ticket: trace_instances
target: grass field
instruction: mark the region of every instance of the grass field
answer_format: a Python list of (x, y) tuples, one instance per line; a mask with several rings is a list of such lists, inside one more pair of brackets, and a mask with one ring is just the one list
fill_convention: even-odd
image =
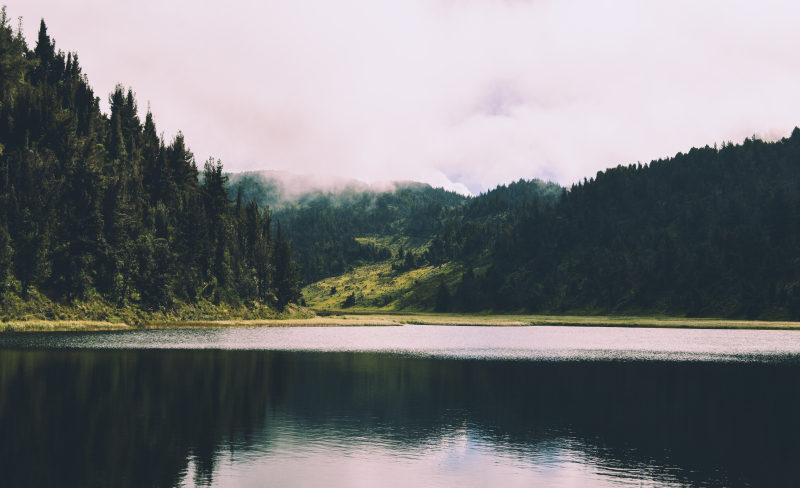
[(286, 319), (171, 321), (146, 323), (135, 327), (122, 323), (71, 320), (67, 321), (12, 321), (0, 323), (0, 332), (80, 331), (158, 329), (260, 327), (325, 327), (348, 326), (398, 326), (406, 324), (457, 326), (574, 326), (664, 328), (743, 329), (800, 330), (800, 322), (678, 318), (664, 317), (595, 316), (513, 315), (475, 315), (411, 313), (346, 313), (304, 318)]
[(437, 289), (442, 280), (448, 283), (457, 281), (462, 271), (458, 268), (448, 264), (436, 267), (428, 266), (404, 272), (392, 270), (390, 260), (375, 264), (360, 266), (342, 275), (325, 279), (303, 288), (303, 296), (310, 308), (325, 310), (342, 310), (344, 302), (349, 295), (355, 295), (355, 306), (349, 307), (346, 311), (368, 312), (373, 311), (389, 312), (407, 309), (409, 306), (433, 309)]
[(109, 322), (107, 321), (75, 320), (21, 320), (17, 321), (0, 322), (0, 332), (46, 332), (51, 331), (55, 332), (60, 331), (98, 331), (121, 330), (133, 330), (137, 328), (124, 323)]
[(618, 316), (540, 315), (468, 315), (446, 314), (415, 314), (404, 317), (405, 323), (414, 324), (441, 325), (517, 326), (521, 325), (534, 326), (581, 326), (604, 327), (674, 328), (729, 329), (767, 329), (800, 330), (800, 322), (776, 321), (759, 321), (695, 318)]

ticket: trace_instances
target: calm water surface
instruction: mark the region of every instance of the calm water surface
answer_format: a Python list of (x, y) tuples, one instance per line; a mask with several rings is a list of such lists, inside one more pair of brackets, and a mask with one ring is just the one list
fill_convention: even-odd
[(373, 328), (283, 328), (0, 335), (0, 468), (4, 486), (533, 486), (562, 487), (794, 486), (800, 475), (800, 332), (774, 331), (645, 329), (556, 327), (458, 327), (408, 326)]

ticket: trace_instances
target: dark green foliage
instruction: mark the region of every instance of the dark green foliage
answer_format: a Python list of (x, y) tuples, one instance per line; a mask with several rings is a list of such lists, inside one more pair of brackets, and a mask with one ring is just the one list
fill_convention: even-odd
[(448, 312), (452, 310), (452, 298), (449, 290), (447, 286), (444, 281), (441, 281), (437, 290), (435, 305), (434, 311), (442, 313), (443, 312)]
[(423, 264), (423, 259), (412, 251), (405, 251), (403, 247), (401, 247), (398, 252), (397, 258), (392, 265), (392, 270), (403, 272), (418, 268)]
[[(463, 296), (456, 301), (463, 311), (470, 311), (469, 304), (500, 311), (559, 312), (565, 311), (663, 313), (697, 316), (800, 318), (800, 129), (795, 129), (790, 138), (771, 143), (749, 138), (741, 145), (727, 144), (720, 148), (705, 147), (646, 165), (617, 166), (569, 189), (554, 206), (520, 206), (513, 209), (482, 248), (485, 254), (477, 260), (488, 270), (476, 276), (465, 275), (457, 294)], [(471, 250), (466, 237), (475, 234), (469, 221), (445, 230), (433, 239), (429, 254), (441, 253), (445, 259), (468, 263), (476, 260), (476, 247)]]
[(0, 222), (0, 293), (4, 293), (7, 286), (7, 281), (12, 262), (12, 250), (10, 238), (7, 228), (4, 222)]
[(388, 248), (369, 243), (360, 243), (354, 238), (373, 235), (397, 235), (426, 238), (434, 234), (449, 211), (461, 205), (467, 200), (458, 194), (420, 184), (398, 184), (394, 190), (383, 192), (365, 190), (306, 195), (301, 200), (276, 211), (276, 216), (281, 219), (286, 237), (291, 243), (305, 282), (312, 282), (325, 277), (339, 274), (356, 265), (390, 259), (393, 255)]
[(529, 181), (521, 180), (507, 185), (501, 185), (490, 191), (470, 199), (466, 205), (451, 212), (448, 219), (442, 223), (430, 242), (423, 260), (429, 264), (438, 265), (450, 261), (465, 261), (470, 262), (487, 258), (487, 253), (498, 239), (504, 227), (524, 215), (535, 215), (553, 206), (561, 199), (564, 189), (557, 184), (534, 179)]
[(279, 224), (275, 246), (273, 263), (274, 269), (274, 282), (277, 298), (276, 302), (279, 308), (285, 307), (288, 303), (297, 302), (300, 298), (300, 281), (298, 269), (292, 258), (290, 244), (282, 237), (280, 225)]
[(21, 34), (10, 29), (4, 8), (0, 13), (0, 300), (12, 289), (26, 296), (34, 288), (54, 299), (85, 299), (98, 295), (120, 306), (132, 305), (150, 309), (170, 308), (176, 300), (189, 303), (205, 299), (237, 305), (258, 302), (282, 307), (299, 299), (299, 279), (288, 243), (280, 240), (273, 250), (270, 212), (253, 202), (231, 204), (221, 163), (210, 159), (203, 168), (202, 186), (194, 157), (180, 132), (169, 145), (158, 136), (151, 112), (141, 124), (134, 92), (119, 85), (109, 97), (110, 114), (106, 116), (81, 70), (77, 54), (58, 52), (42, 21), (35, 49), (29, 50)]
[(480, 310), (484, 304), (481, 303), (480, 283), (476, 278), (472, 269), (470, 267), (462, 277), (456, 293), (456, 306), (459, 311), (464, 312), (474, 312)]
[(343, 303), (343, 308), (349, 308), (355, 306), (356, 302), (356, 298), (354, 293), (349, 294)]
[(389, 249), (370, 243), (357, 242), (356, 237), (375, 236), (406, 237), (423, 242), (436, 235), (427, 252), (400, 256), (393, 265), (394, 270), (406, 271), (427, 264), (441, 264), (465, 253), (476, 256), (484, 252), (503, 222), (520, 209), (546, 207), (559, 201), (563, 190), (558, 184), (523, 180), (499, 187), (477, 198), (470, 198), (421, 183), (396, 182), (390, 190), (378, 191), (355, 182), (338, 190), (321, 191), (312, 189), (289, 191), (278, 173), (241, 173), (231, 175), (231, 181), (240, 189), (245, 200), (252, 198), (277, 207), (276, 216), (280, 218), (286, 235), (292, 246), (305, 283), (343, 273), (357, 265), (387, 260), (392, 257)]

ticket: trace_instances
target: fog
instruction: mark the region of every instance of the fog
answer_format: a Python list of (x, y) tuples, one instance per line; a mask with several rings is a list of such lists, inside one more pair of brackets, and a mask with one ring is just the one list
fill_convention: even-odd
[[(356, 179), (310, 173), (301, 174), (284, 171), (265, 170), (254, 172), (248, 171), (228, 174), (228, 184), (232, 195), (236, 194), (236, 188), (242, 185), (249, 196), (254, 194), (262, 207), (268, 206), (274, 210), (313, 200), (320, 197), (333, 204), (352, 203), (353, 199), (375, 198), (378, 194), (406, 189), (424, 187), (422, 183), (398, 180), (390, 181), (377, 181), (369, 183)], [(269, 191), (252, 190), (257, 181)]]
[(142, 110), (151, 105), (158, 128), (169, 139), (180, 129), (199, 160), (212, 156), (221, 158), (227, 171), (275, 169), (372, 181), (413, 180), (472, 194), (515, 179), (537, 177), (567, 185), (606, 167), (666, 157), (694, 146), (741, 140), (755, 134), (769, 140), (785, 136), (800, 122), (800, 63), (795, 62), (800, 33), (796, 26), (800, 7), (793, 2), (687, 1), (639, 2), (456, 0), (247, 2), (140, 1), (136, 2), (14, 0), (7, 2), (10, 17), (24, 16), (24, 31), (32, 48), (41, 16), (60, 50), (76, 52), (98, 95), (104, 100), (118, 82), (134, 88)]

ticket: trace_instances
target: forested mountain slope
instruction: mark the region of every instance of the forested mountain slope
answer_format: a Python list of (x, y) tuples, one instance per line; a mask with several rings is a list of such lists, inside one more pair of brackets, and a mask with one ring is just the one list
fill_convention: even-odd
[(254, 202), (231, 202), (220, 161), (208, 160), (203, 167), (203, 184), (199, 182), (197, 164), (181, 133), (168, 143), (159, 136), (151, 113), (141, 122), (133, 92), (119, 86), (110, 97), (110, 114), (101, 113), (99, 102), (80, 67), (77, 54), (57, 51), (42, 20), (35, 49), (29, 49), (20, 31), (12, 31), (4, 8), (0, 17), (0, 300), (42, 293), (57, 301), (101, 299), (113, 304), (147, 309), (170, 308), (175, 302), (192, 303), (202, 300), (233, 304), (256, 303), (281, 307), (299, 298), (298, 276), (287, 240), (273, 236), (271, 216)]
[(75, 54), (57, 50), (42, 21), (36, 46), (31, 51), (20, 33), (11, 28), (4, 9), (0, 18), (0, 303), (42, 294), (55, 301), (93, 300), (150, 310), (168, 309), (177, 303), (257, 304), (281, 307), (299, 298), (299, 282), (309, 284), (316, 304), (466, 312), (491, 311), (622, 313), (666, 313), (679, 315), (800, 319), (800, 129), (776, 143), (747, 138), (742, 144), (694, 149), (669, 159), (609, 169), (568, 189), (537, 180), (513, 182), (472, 198), (419, 183), (395, 183), (381, 189), (353, 181), (319, 181), (300, 189), (276, 172), (226, 175), (218, 161), (208, 160), (200, 170), (181, 133), (169, 142), (159, 137), (152, 113), (140, 121), (134, 92), (118, 87), (110, 97), (110, 114), (104, 114)]
[[(306, 283), (341, 274), (357, 266), (395, 259), (405, 261), (394, 266), (409, 269), (428, 264), (441, 264), (451, 254), (466, 247), (478, 253), (488, 245), (501, 224), (518, 209), (552, 205), (561, 197), (564, 189), (553, 183), (520, 180), (507, 186), (503, 185), (477, 197), (467, 197), (422, 183), (408, 182), (394, 182), (372, 186), (353, 180), (340, 180), (327, 183), (288, 173), (267, 171), (230, 174), (230, 192), (239, 192), (245, 201), (252, 198), (272, 207), (275, 219), (291, 243)], [(441, 234), (448, 239), (445, 250), (443, 238), (431, 241), (433, 237)]]
[(464, 196), (425, 184), (410, 182), (396, 182), (372, 186), (352, 180), (344, 180), (329, 183), (300, 181), (297, 175), (274, 172), (240, 173), (230, 175), (229, 186), (232, 192), (241, 191), (244, 199), (252, 198), (271, 205), (275, 219), (290, 242), (306, 283), (330, 276), (338, 275), (357, 265), (390, 259), (393, 253), (389, 247), (357, 239), (364, 236), (409, 238), (415, 242), (425, 242), (438, 230), (451, 211), (463, 205), (468, 200)]
[(742, 144), (697, 148), (671, 158), (605, 170), (567, 190), (537, 181), (520, 181), (468, 199), (439, 218), (440, 226), (411, 257), (394, 255), (391, 266), (364, 268), (305, 288), (312, 307), (355, 303), (356, 307), (467, 312), (484, 311), (546, 313), (659, 313), (680, 315), (761, 318), (800, 318), (800, 129), (795, 129), (790, 137), (773, 143), (747, 138)]
[[(490, 246), (490, 257), (483, 265), (486, 271), (468, 276), (458, 289), (468, 291), (460, 309), (543, 312), (583, 311), (592, 312), (659, 312), (692, 316), (779, 317), (800, 318), (800, 130), (795, 129), (789, 138), (770, 143), (747, 138), (743, 144), (700, 148), (646, 165), (620, 166), (598, 173), (596, 177), (572, 187), (555, 206), (545, 209), (521, 209), (503, 225)], [(469, 264), (472, 253), (463, 247), (445, 255), (446, 260)]]

